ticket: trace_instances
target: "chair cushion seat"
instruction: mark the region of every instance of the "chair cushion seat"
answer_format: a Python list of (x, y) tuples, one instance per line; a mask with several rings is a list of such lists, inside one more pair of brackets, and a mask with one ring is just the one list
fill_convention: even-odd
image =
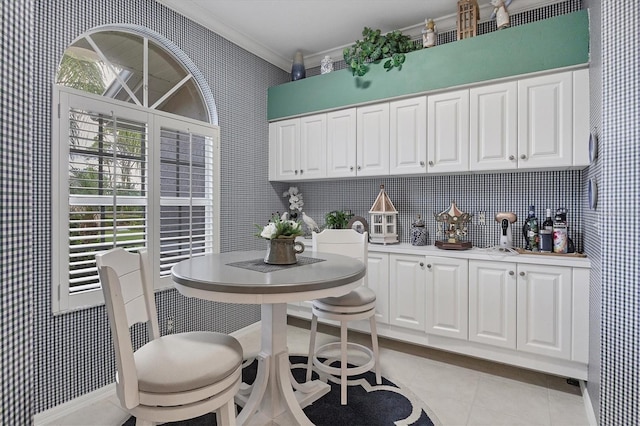
[(196, 389), (210, 385), (220, 381), (228, 376), (240, 366), (243, 360), (243, 354), (241, 345), (234, 337), (224, 334), (209, 332), (187, 332), (173, 335), (166, 335), (149, 342), (134, 353), (134, 358), (138, 375), (138, 385), (140, 391), (155, 393), (177, 393)]
[(337, 297), (330, 297), (318, 299), (319, 302), (332, 306), (353, 307), (360, 306), (375, 302), (376, 298), (375, 292), (368, 287), (360, 286), (349, 293), (345, 295)]

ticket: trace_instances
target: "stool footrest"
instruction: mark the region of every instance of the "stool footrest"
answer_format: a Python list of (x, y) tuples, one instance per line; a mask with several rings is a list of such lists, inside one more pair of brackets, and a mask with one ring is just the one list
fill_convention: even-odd
[[(313, 365), (320, 371), (335, 376), (341, 376), (341, 368), (328, 365), (319, 360), (319, 357), (323, 357), (327, 358), (327, 362), (335, 361), (335, 359), (322, 354), (336, 349), (340, 352), (341, 344), (338, 342), (332, 342), (318, 347), (313, 357)], [(373, 351), (367, 347), (363, 345), (351, 342), (347, 342), (347, 351), (357, 352), (361, 355), (365, 355), (368, 359), (366, 363), (362, 365), (346, 368), (347, 376), (359, 375), (371, 370), (375, 364), (375, 359)]]

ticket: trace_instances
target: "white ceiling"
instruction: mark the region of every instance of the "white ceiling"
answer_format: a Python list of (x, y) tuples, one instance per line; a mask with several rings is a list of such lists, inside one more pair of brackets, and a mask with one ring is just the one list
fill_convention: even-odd
[[(326, 54), (337, 60), (342, 58), (342, 48), (349, 46), (362, 37), (362, 29), (366, 26), (386, 32), (398, 29), (413, 38), (420, 35), (426, 18), (435, 19), (438, 32), (455, 28), (455, 18), (458, 0), (156, 0), (161, 3), (208, 28), (234, 43), (284, 70), (290, 70), (292, 59), (297, 49), (303, 53), (306, 68), (317, 66)], [(510, 14), (563, 0), (514, 0), (509, 7)], [(493, 10), (490, 0), (480, 0), (480, 21), (488, 20)]]

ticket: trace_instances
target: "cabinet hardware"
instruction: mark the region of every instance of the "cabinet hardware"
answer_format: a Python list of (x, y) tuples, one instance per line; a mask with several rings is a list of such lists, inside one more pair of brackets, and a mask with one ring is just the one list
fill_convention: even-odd
[(360, 169), (361, 171), (361, 167), (359, 164), (357, 167), (358, 172)]
[(523, 160), (524, 160), (528, 157), (524, 154), (523, 154), (519, 157)]
[(524, 277), (525, 276), (525, 272), (523, 271), (519, 273), (519, 275)]
[(512, 276), (514, 275), (514, 271), (509, 271), (509, 275)]
[(420, 261), (419, 266), (424, 267), (424, 263), (422, 261), (421, 263)]
[(298, 170), (295, 170), (294, 173), (296, 175), (298, 175)]
[(513, 161), (514, 159), (515, 161), (515, 156), (514, 155), (510, 155), (509, 158), (509, 160)]
[(429, 161), (429, 165), (432, 166), (434, 166), (434, 162), (433, 161)]
[(425, 166), (425, 162), (424, 161), (420, 161), (420, 166), (423, 167)]
[(427, 264), (427, 268), (431, 269), (432, 267), (432, 265), (431, 264)]
[(352, 165), (350, 168), (350, 171), (353, 171), (354, 169), (354, 168)]
[(300, 171), (300, 175), (302, 175), (304, 171), (301, 169)]

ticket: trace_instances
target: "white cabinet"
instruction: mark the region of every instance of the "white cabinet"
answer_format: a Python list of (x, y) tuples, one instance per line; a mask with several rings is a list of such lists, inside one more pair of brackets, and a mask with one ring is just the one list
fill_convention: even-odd
[(357, 108), (356, 145), (356, 151), (357, 163), (355, 176), (377, 176), (389, 174), (389, 103), (381, 103)]
[(468, 338), (468, 260), (462, 259), (427, 256), (425, 260), (427, 269), (426, 278), (426, 333), (465, 340)]
[(376, 293), (376, 321), (380, 324), (389, 324), (389, 257), (388, 253), (370, 252), (368, 254), (367, 286)]
[(492, 262), (469, 260), (469, 340), (530, 353), (564, 359), (581, 358), (582, 354), (572, 354), (572, 346), (589, 338), (572, 332), (572, 328), (580, 329), (580, 324), (573, 324), (572, 311), (572, 303), (574, 288), (571, 268), (542, 265), (517, 264), (506, 262)]
[(518, 168), (542, 168), (572, 166), (573, 136), (573, 84), (572, 71), (518, 80)]
[(319, 114), (310, 116), (270, 123), (269, 128), (270, 138), (269, 157), (270, 164), (269, 171), (269, 180), (288, 180), (293, 181), (305, 179), (314, 179), (326, 177), (327, 139), (326, 114)]
[(337, 111), (327, 113), (327, 177), (350, 177), (356, 175), (356, 108), (348, 108), (348, 109)]
[(427, 110), (428, 114), (427, 133), (427, 152), (428, 166), (427, 171), (433, 173), (469, 171), (469, 90), (459, 90), (440, 94), (427, 96)]
[(517, 349), (521, 351), (565, 359), (571, 359), (572, 336), (572, 274), (570, 268), (536, 265), (519, 265), (518, 270), (517, 330)]
[(425, 283), (426, 277), (425, 256), (389, 254), (389, 320), (390, 324), (416, 330), (425, 331)]
[(471, 171), (496, 170), (512, 170), (518, 167), (518, 159), (517, 118), (518, 114), (517, 103), (517, 82), (512, 82), (503, 83), (479, 87), (470, 89), (470, 147), (469, 166)]
[(516, 349), (516, 330), (517, 287), (516, 264), (504, 262), (490, 262), (469, 260), (469, 340), (510, 349)]
[(427, 150), (426, 131), (427, 118), (426, 107), (426, 96), (390, 102), (389, 107), (390, 113), (390, 152), (389, 159), (390, 174), (394, 175), (426, 173)]

